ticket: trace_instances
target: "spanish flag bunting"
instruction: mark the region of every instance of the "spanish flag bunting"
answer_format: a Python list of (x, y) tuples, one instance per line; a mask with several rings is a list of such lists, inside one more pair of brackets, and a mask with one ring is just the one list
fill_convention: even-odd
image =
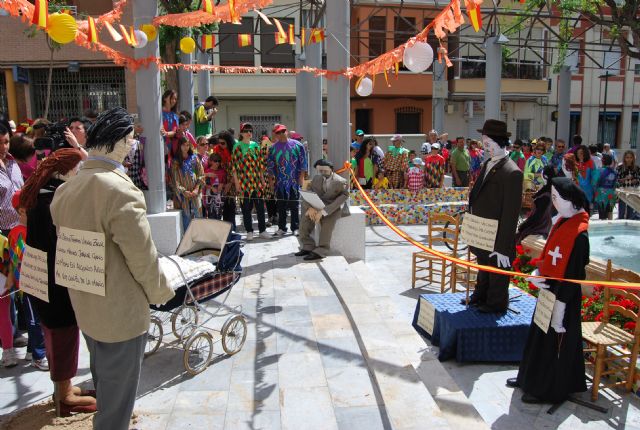
[(236, 12), (235, 7), (234, 0), (228, 0), (229, 11), (230, 15), (231, 21), (234, 24), (240, 24), (241, 22)]
[(135, 34), (135, 30), (133, 26), (130, 26), (130, 41), (131, 41), (130, 45), (134, 47), (138, 46), (138, 43), (137, 38)]
[(252, 43), (252, 35), (250, 34), (238, 34), (238, 45), (241, 47), (246, 47), (251, 45)]
[(289, 24), (288, 33), (288, 41), (290, 45), (295, 45), (295, 28), (293, 24)]
[(306, 29), (303, 27), (301, 27), (300, 32), (300, 36), (301, 46), (304, 47), (305, 45), (306, 33)]
[(121, 34), (128, 45), (132, 45), (131, 37), (130, 36), (126, 28), (121, 24), (119, 24)]
[(475, 31), (478, 32), (482, 26), (482, 20), (480, 7), (476, 4), (472, 2), (468, 2), (466, 6), (467, 6), (467, 14)]
[(202, 5), (202, 10), (207, 13), (212, 14), (214, 13), (215, 8), (213, 2), (213, 0), (203, 0)]
[(123, 39), (122, 35), (118, 33), (116, 29), (107, 21), (104, 21), (105, 26), (110, 34), (112, 38), (115, 42), (117, 42)]
[(275, 32), (274, 34), (275, 42), (276, 45), (279, 45), (287, 43), (287, 38), (282, 36), (279, 32)]
[(383, 72), (386, 83), (389, 88), (391, 86), (388, 79), (388, 74), (386, 68)]
[(35, 6), (32, 18), (31, 23), (35, 25), (39, 28), (46, 29), (48, 25), (48, 2), (45, 0), (35, 0)]
[(311, 34), (310, 36), (309, 43), (318, 43), (322, 42), (325, 38), (325, 36), (324, 29), (316, 28), (315, 28), (311, 30)]
[(215, 45), (215, 35), (211, 34), (204, 34), (203, 36), (202, 34), (201, 45), (203, 50), (213, 49)]
[(257, 9), (254, 9), (254, 10), (265, 23), (265, 24), (269, 25), (273, 25), (272, 23), (266, 15)]
[(278, 30), (282, 37), (286, 39), (287, 35), (284, 30), (279, 20), (275, 18), (273, 18), (273, 20)]
[(95, 21), (93, 17), (88, 17), (88, 41), (92, 43), (97, 43), (99, 42), (98, 35), (96, 30)]

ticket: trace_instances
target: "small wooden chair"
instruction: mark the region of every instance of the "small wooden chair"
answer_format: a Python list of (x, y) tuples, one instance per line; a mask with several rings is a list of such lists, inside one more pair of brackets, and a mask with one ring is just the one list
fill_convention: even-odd
[[(624, 299), (630, 300), (640, 307), (640, 299), (637, 295), (630, 292), (613, 288), (605, 287), (604, 292), (604, 305), (602, 322), (582, 322), (582, 336), (587, 345), (583, 352), (588, 353), (594, 352), (596, 356), (594, 368), (592, 391), (591, 397), (593, 401), (597, 400), (602, 376), (619, 376), (619, 381), (601, 385), (604, 388), (618, 386), (624, 386), (627, 391), (632, 391), (639, 348), (638, 341), (640, 337), (640, 321), (639, 314), (621, 306), (609, 304), (609, 300), (612, 292)], [(632, 318), (636, 323), (635, 333), (630, 333), (609, 322), (611, 312), (617, 312), (628, 318)], [(611, 260), (607, 261), (607, 280), (611, 280)], [(593, 365), (588, 360), (586, 365)]]
[[(461, 282), (466, 288), (466, 300), (468, 304), (471, 291), (474, 290), (477, 283), (478, 270), (467, 266), (460, 266), (456, 265), (455, 276), (455, 282), (461, 281)], [(466, 260), (470, 262), (477, 263), (477, 258), (471, 252), (469, 247), (467, 247), (466, 254)]]
[[(423, 280), (433, 283), (433, 274), (440, 274), (440, 288), (442, 294), (446, 289), (447, 279), (449, 279), (450, 289), (455, 293), (456, 283), (456, 269), (454, 264), (444, 259), (426, 252), (413, 252), (412, 277), (412, 288), (415, 288), (416, 281)], [(450, 215), (438, 213), (433, 213), (429, 215), (428, 228), (429, 228), (428, 241), (428, 245), (431, 249), (438, 245), (444, 245), (449, 243), (451, 250), (446, 251), (439, 251), (445, 254), (457, 257), (457, 252), (460, 221), (458, 216), (454, 217)], [(428, 273), (421, 275), (417, 272), (425, 271)], [(445, 227), (446, 222), (450, 222), (446, 228)]]

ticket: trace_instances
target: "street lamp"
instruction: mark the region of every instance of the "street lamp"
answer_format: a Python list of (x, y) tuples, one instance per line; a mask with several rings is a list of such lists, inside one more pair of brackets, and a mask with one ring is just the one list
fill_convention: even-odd
[(604, 144), (605, 129), (607, 124), (607, 103), (608, 81), (608, 77), (616, 75), (607, 71), (606, 73), (599, 76), (599, 78), (605, 78), (604, 102), (603, 117), (603, 121), (601, 133), (600, 143)]

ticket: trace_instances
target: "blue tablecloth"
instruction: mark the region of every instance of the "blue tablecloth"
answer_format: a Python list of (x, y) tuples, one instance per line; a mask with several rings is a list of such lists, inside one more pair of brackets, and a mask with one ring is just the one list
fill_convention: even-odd
[[(439, 360), (444, 361), (454, 357), (459, 362), (479, 361), (492, 362), (517, 362), (521, 359), (536, 303), (536, 299), (516, 288), (509, 288), (511, 301), (509, 307), (519, 313), (509, 311), (504, 314), (487, 314), (479, 312), (475, 307), (467, 308), (459, 303), (467, 293), (439, 294), (427, 294), (421, 295), (414, 314), (413, 325), (418, 332), (430, 339), (433, 345), (439, 346)], [(434, 306), (435, 312), (433, 331), (431, 335), (417, 324), (421, 304), (423, 298)]]

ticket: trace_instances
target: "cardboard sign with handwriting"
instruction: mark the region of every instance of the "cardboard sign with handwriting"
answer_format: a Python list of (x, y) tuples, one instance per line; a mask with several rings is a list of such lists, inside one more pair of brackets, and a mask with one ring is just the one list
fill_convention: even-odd
[(59, 230), (56, 251), (55, 274), (56, 283), (65, 287), (98, 295), (105, 296), (105, 234), (62, 227)]
[(421, 297), (420, 300), (420, 305), (418, 317), (417, 322), (418, 326), (425, 330), (429, 335), (433, 334), (435, 318), (435, 309), (432, 303)]
[(488, 251), (494, 251), (495, 240), (498, 229), (498, 220), (490, 219), (477, 216), (470, 213), (465, 213), (462, 224), (461, 240), (473, 247)]
[(49, 303), (48, 290), (48, 276), (47, 253), (32, 247), (25, 245), (20, 271), (20, 289), (26, 293), (46, 302)]
[(534, 316), (534, 323), (546, 334), (548, 330), (551, 320), (554, 305), (556, 298), (554, 294), (546, 289), (540, 289), (537, 303)]

